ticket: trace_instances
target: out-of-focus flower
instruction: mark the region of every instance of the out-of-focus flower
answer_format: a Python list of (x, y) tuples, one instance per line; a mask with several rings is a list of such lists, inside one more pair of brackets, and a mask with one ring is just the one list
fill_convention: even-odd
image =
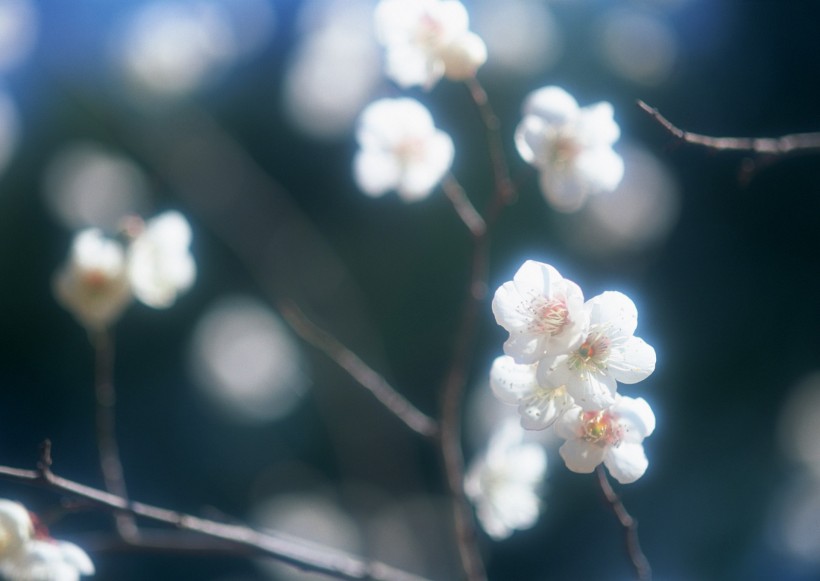
[(56, 540), (50, 537), (44, 527), (34, 525), (31, 514), (20, 503), (0, 498), (0, 576), (9, 581), (77, 581), (81, 575), (92, 575), (95, 571), (94, 565), (86, 553), (80, 548), (72, 543)]
[(538, 380), (543, 384), (564, 385), (577, 404), (584, 410), (600, 410), (612, 404), (615, 400), (617, 381), (629, 384), (636, 383), (646, 378), (654, 371), (656, 360), (655, 350), (640, 338), (633, 336), (637, 325), (637, 310), (633, 302), (620, 292), (608, 291), (591, 299), (584, 304), (589, 320), (589, 327), (584, 340), (567, 354), (546, 357), (540, 361), (537, 371)]
[(487, 55), (486, 47), (480, 37), (469, 31), (469, 19), (465, 7), (457, 0), (383, 0), (376, 6), (375, 19), (377, 40), (386, 47), (386, 74), (403, 88), (417, 85), (430, 89), (444, 75), (453, 80), (462, 80), (474, 76), (478, 68), (486, 61)]
[(515, 531), (532, 527), (540, 514), (541, 502), (537, 491), (544, 479), (547, 466), (546, 452), (539, 444), (522, 442), (523, 430), (514, 422), (506, 422), (492, 437), (485, 454), (474, 460), (466, 473), (464, 484), (465, 493), (475, 506), (478, 519), (483, 529), (495, 540), (507, 538)]
[(500, 356), (494, 360), (490, 373), (490, 385), (497, 398), (504, 403), (518, 406), (522, 427), (529, 430), (542, 430), (551, 426), (569, 406), (573, 404), (573, 400), (563, 385), (552, 384), (550, 376), (546, 378), (550, 383), (542, 384), (538, 382), (536, 375), (537, 364), (517, 364), (511, 356)]
[(357, 135), (360, 149), (354, 160), (354, 175), (359, 186), (368, 196), (379, 196), (390, 190), (396, 190), (401, 198), (408, 202), (425, 198), (440, 181), (451, 166), (454, 154), (453, 142), (447, 134), (435, 127), (429, 111), (419, 102), (408, 98), (394, 99), (381, 99), (369, 105), (362, 114)]
[(540, 174), (540, 187), (547, 201), (558, 211), (573, 212), (581, 208), (589, 196), (614, 190), (621, 181), (624, 171), (623, 159), (611, 148), (620, 136), (620, 130), (613, 118), (613, 107), (605, 101), (581, 109), (574, 98), (561, 88), (550, 85), (531, 93), (524, 102), (522, 120), (516, 130), (515, 138), (516, 146), (523, 159), (538, 169)]
[(100, 330), (112, 325), (132, 300), (131, 288), (126, 271), (126, 262), (122, 246), (116, 241), (106, 238), (100, 230), (92, 228), (81, 231), (75, 236), (68, 260), (56, 276), (54, 286), (57, 299), (88, 329)]
[(50, 539), (34, 539), (25, 544), (21, 552), (11, 558), (0, 563), (0, 571), (8, 581), (78, 581), (81, 576), (92, 575), (96, 572), (94, 566), (88, 555), (79, 547), (72, 543)]
[(0, 561), (7, 559), (11, 555), (17, 554), (33, 535), (33, 528), (30, 515), (23, 505), (17, 502), (5, 499), (0, 499)]
[(168, 211), (146, 222), (144, 231), (137, 236), (130, 245), (128, 253), (128, 274), (135, 296), (146, 305), (156, 308), (165, 308), (172, 305), (179, 294), (185, 291), (193, 284), (196, 274), (196, 267), (189, 249), (191, 241), (191, 230), (187, 221), (178, 211)]
[(649, 465), (641, 442), (655, 430), (655, 416), (645, 399), (617, 396), (615, 403), (608, 408), (598, 411), (585, 411), (579, 406), (574, 406), (565, 412), (555, 425), (556, 435), (567, 440), (558, 451), (570, 470), (580, 473), (591, 473), (602, 461), (616, 480), (623, 484), (634, 482), (644, 474)]
[(588, 316), (584, 306), (583, 294), (579, 286), (568, 279), (564, 279), (556, 269), (550, 265), (528, 260), (517, 270), (513, 280), (505, 283), (496, 291), (492, 304), (492, 308), (497, 322), (511, 334), (504, 345), (504, 352), (514, 358), (517, 363), (534, 363), (546, 356), (564, 353), (579, 343), (586, 330)]

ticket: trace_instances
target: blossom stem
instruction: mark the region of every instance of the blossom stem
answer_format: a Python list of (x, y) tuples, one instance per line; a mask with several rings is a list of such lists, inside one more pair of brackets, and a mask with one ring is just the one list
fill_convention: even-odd
[(464, 81), (474, 102), (477, 106), (487, 133), (487, 139), (494, 176), (496, 194), (502, 204), (509, 204), (515, 199), (515, 189), (510, 176), (500, 132), (500, 121), (490, 104), (486, 91), (474, 76)]
[(596, 470), (599, 482), (603, 493), (619, 521), (625, 530), (627, 551), (635, 570), (637, 579), (641, 581), (650, 581), (652, 577), (651, 565), (640, 547), (638, 532), (638, 522), (628, 512), (620, 498), (615, 492), (610, 483), (602, 466), (600, 464)]
[[(379, 562), (362, 559), (342, 552), (273, 533), (263, 533), (245, 526), (218, 522), (126, 499), (122, 496), (94, 488), (56, 475), (51, 470), (50, 444), (46, 442), (43, 446), (41, 458), (35, 471), (5, 466), (0, 466), (0, 475), (8, 480), (38, 485), (50, 490), (83, 499), (100, 508), (111, 510), (118, 514), (125, 513), (132, 517), (136, 516), (170, 525), (185, 533), (194, 533), (223, 542), (219, 554), (247, 555), (272, 557), (306, 571), (316, 572), (340, 579), (384, 581), (428, 581), (423, 578)], [(125, 541), (127, 548), (164, 551), (176, 544), (185, 545), (184, 541), (172, 541), (167, 539), (160, 544), (149, 534), (144, 543), (141, 538)], [(200, 547), (213, 549), (213, 544), (203, 542)]]
[(480, 236), (486, 231), (486, 223), (479, 213), (472, 204), (462, 186), (452, 174), (447, 174), (442, 182), (442, 188), (453, 205), (456, 212), (473, 236)]
[[(114, 356), (114, 340), (109, 330), (104, 330), (96, 332), (91, 338), (95, 352), (96, 436), (101, 470), (106, 489), (111, 493), (123, 498), (127, 498), (127, 492), (116, 434), (116, 397), (113, 380)], [(114, 516), (117, 530), (124, 540), (131, 541), (139, 537), (139, 532), (132, 515), (125, 512), (116, 512)]]
[(395, 416), (413, 431), (427, 438), (435, 437), (438, 433), (437, 422), (419, 410), (387, 382), (385, 378), (372, 369), (354, 353), (342, 344), (337, 339), (314, 323), (291, 301), (279, 301), (279, 310), (285, 320), (301, 338), (323, 352), (362, 386), (368, 390)]

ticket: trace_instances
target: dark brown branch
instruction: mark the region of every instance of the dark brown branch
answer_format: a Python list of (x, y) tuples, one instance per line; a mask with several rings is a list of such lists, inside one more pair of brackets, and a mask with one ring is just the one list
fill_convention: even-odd
[(774, 138), (713, 137), (683, 130), (672, 123), (655, 108), (638, 99), (637, 105), (672, 135), (680, 141), (714, 150), (781, 156), (793, 153), (803, 152), (820, 151), (820, 132), (791, 134)]
[(467, 87), (473, 100), (478, 108), (486, 131), (490, 157), (493, 168), (495, 195), (503, 204), (510, 204), (515, 197), (515, 190), (509, 172), (504, 151), (503, 143), (500, 133), (500, 121), (490, 105), (487, 94), (482, 85), (473, 77), (465, 81)]
[[(36, 470), (28, 470), (4, 466), (0, 466), (0, 476), (8, 480), (41, 486), (52, 491), (73, 496), (89, 502), (100, 508), (121, 512), (170, 525), (180, 530), (197, 534), (227, 543), (221, 547), (223, 554), (230, 552), (242, 556), (268, 556), (306, 571), (316, 572), (340, 579), (382, 581), (428, 581), (423, 578), (394, 568), (383, 563), (361, 559), (342, 552), (305, 541), (270, 533), (263, 533), (244, 526), (222, 523), (125, 499), (117, 495), (81, 484), (58, 476), (51, 471), (50, 446), (46, 443), (43, 447), (42, 456)], [(148, 537), (144, 542), (137, 538), (131, 546), (148, 550), (159, 544), (153, 537)], [(200, 548), (209, 546), (206, 541)]]
[(619, 521), (625, 530), (628, 555), (635, 569), (638, 581), (649, 581), (652, 577), (652, 571), (649, 561), (641, 550), (638, 533), (638, 522), (629, 513), (611, 485), (602, 466), (599, 464), (596, 471), (602, 491)]
[(323, 352), (350, 375), (358, 383), (369, 391), (395, 416), (412, 430), (425, 437), (432, 438), (438, 435), (438, 425), (434, 420), (416, 408), (381, 376), (329, 333), (316, 325), (291, 301), (280, 301), (278, 307), (284, 319), (301, 338)]
[[(114, 343), (110, 331), (103, 330), (93, 334), (91, 338), (95, 353), (96, 435), (100, 466), (106, 490), (111, 493), (123, 498), (128, 497), (116, 433), (116, 397), (113, 380), (114, 354)], [(139, 534), (133, 516), (127, 513), (117, 512), (114, 515), (117, 531), (125, 540), (134, 540)]]
[(456, 212), (473, 236), (480, 236), (486, 231), (486, 223), (470, 201), (463, 188), (452, 174), (448, 174), (444, 179), (442, 183), (442, 188), (453, 205)]

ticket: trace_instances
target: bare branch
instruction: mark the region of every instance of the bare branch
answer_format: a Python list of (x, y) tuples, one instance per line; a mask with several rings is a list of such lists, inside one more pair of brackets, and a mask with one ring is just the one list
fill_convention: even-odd
[[(113, 380), (114, 356), (114, 342), (110, 331), (104, 330), (90, 336), (95, 352), (96, 436), (101, 470), (106, 489), (110, 492), (123, 498), (128, 497), (116, 433), (116, 396)], [(114, 513), (117, 531), (124, 539), (132, 540), (140, 536), (132, 515), (126, 513)]]
[(625, 530), (628, 555), (635, 569), (637, 578), (641, 581), (650, 581), (652, 577), (652, 571), (649, 561), (641, 550), (638, 533), (638, 522), (629, 513), (609, 482), (603, 467), (599, 465), (596, 471), (602, 491), (619, 521)]
[[(0, 466), (0, 476), (8, 480), (41, 486), (52, 491), (70, 495), (87, 501), (95, 506), (167, 524), (183, 531), (194, 533), (227, 543), (219, 547), (221, 554), (231, 553), (240, 556), (268, 556), (306, 571), (316, 572), (340, 579), (382, 581), (430, 581), (413, 574), (402, 571), (380, 562), (367, 560), (339, 551), (302, 540), (271, 533), (263, 533), (242, 525), (226, 524), (130, 500), (56, 475), (50, 469), (50, 445), (45, 443), (37, 470), (28, 470), (4, 466)], [(130, 546), (146, 550), (163, 550), (162, 543), (152, 535), (144, 539), (122, 540)], [(202, 550), (214, 546), (205, 541), (198, 545), (189, 540), (192, 544), (187, 549)], [(173, 541), (171, 545), (175, 542), (181, 546), (186, 543)]]
[(781, 156), (794, 153), (820, 151), (820, 132), (792, 134), (774, 138), (713, 137), (683, 130), (672, 123), (655, 108), (638, 99), (637, 105), (676, 138), (684, 142), (714, 150)]
[(438, 433), (438, 425), (434, 420), (415, 407), (380, 375), (334, 337), (314, 323), (291, 301), (281, 301), (278, 307), (285, 320), (300, 337), (323, 352), (350, 375), (353, 379), (370, 392), (394, 415), (412, 430), (426, 438), (434, 438)]
[(473, 100), (478, 108), (484, 125), (486, 129), (490, 156), (493, 167), (495, 183), (495, 194), (501, 204), (510, 204), (515, 199), (515, 190), (510, 176), (500, 132), (500, 121), (490, 105), (486, 91), (476, 78), (472, 77), (464, 81)]
[(472, 204), (463, 188), (452, 174), (448, 174), (444, 179), (442, 183), (442, 188), (459, 216), (474, 237), (481, 236), (486, 230), (486, 223), (479, 213)]

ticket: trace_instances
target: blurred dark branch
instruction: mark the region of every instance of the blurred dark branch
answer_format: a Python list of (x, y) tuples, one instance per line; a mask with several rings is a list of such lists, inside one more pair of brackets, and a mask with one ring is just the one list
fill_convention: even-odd
[(479, 236), (483, 234), (486, 229), (486, 223), (470, 201), (463, 188), (452, 174), (448, 174), (444, 179), (442, 183), (442, 188), (446, 195), (453, 205), (455, 210), (461, 219), (470, 231), (473, 236)]
[(478, 108), (485, 126), (494, 175), (494, 191), (485, 214), (486, 227), (481, 232), (473, 232), (473, 247), (470, 279), (459, 326), (455, 336), (452, 359), (441, 389), (441, 450), (448, 487), (454, 502), (454, 520), (461, 564), (469, 581), (482, 581), (486, 579), (486, 572), (477, 544), (475, 522), (470, 504), (463, 490), (464, 462), (461, 440), (461, 417), (465, 389), (473, 355), (481, 305), (485, 302), (488, 282), (490, 237), (491, 231), (502, 209), (514, 201), (515, 193), (510, 178), (499, 130), (500, 123), (489, 103), (486, 92), (476, 79), (469, 79), (466, 83), (472, 97)]
[(291, 300), (279, 301), (278, 308), (283, 317), (293, 330), (304, 340), (324, 353), (349, 374), (352, 378), (369, 391), (395, 416), (416, 433), (428, 438), (435, 438), (438, 434), (438, 425), (434, 420), (415, 407), (380, 375), (334, 337), (311, 321)]
[(213, 539), (224, 542), (220, 549), (222, 554), (234, 553), (240, 556), (271, 557), (305, 571), (320, 573), (338, 579), (382, 581), (428, 581), (423, 578), (394, 568), (379, 562), (366, 560), (326, 547), (305, 541), (270, 533), (263, 533), (241, 525), (222, 523), (126, 499), (115, 494), (90, 487), (54, 474), (51, 469), (51, 447), (49, 442), (45, 442), (42, 448), (41, 457), (35, 470), (28, 470), (4, 466), (0, 466), (0, 476), (8, 480), (41, 486), (52, 491), (80, 498), (98, 507), (167, 524), (187, 533), (196, 533), (210, 539), (198, 546), (189, 537), (181, 537), (181, 541), (162, 540), (153, 536), (131, 540), (121, 539), (124, 544), (136, 550), (166, 550), (176, 544), (186, 552), (194, 551), (199, 552), (209, 547), (213, 548)]
[(619, 521), (625, 530), (628, 555), (635, 569), (637, 580), (642, 581), (649, 581), (652, 577), (651, 565), (640, 547), (638, 532), (638, 523), (629, 513), (609, 482), (602, 465), (599, 465), (596, 471), (602, 491)]
[(655, 108), (638, 99), (637, 105), (649, 115), (673, 136), (679, 140), (687, 143), (713, 150), (781, 156), (793, 153), (802, 152), (820, 151), (820, 132), (791, 134), (775, 138), (713, 137), (683, 130), (672, 123)]
[(515, 190), (509, 172), (500, 131), (500, 122), (490, 104), (486, 91), (476, 78), (469, 78), (465, 82), (470, 94), (478, 109), (486, 130), (490, 157), (493, 168), (495, 194), (498, 199), (505, 204), (511, 203), (515, 197)]
[[(96, 436), (101, 470), (107, 491), (122, 498), (128, 497), (116, 433), (116, 397), (113, 379), (114, 357), (114, 341), (110, 330), (103, 330), (90, 335), (95, 352)], [(115, 512), (114, 515), (117, 531), (126, 540), (135, 540), (139, 535), (133, 516), (126, 512)]]

